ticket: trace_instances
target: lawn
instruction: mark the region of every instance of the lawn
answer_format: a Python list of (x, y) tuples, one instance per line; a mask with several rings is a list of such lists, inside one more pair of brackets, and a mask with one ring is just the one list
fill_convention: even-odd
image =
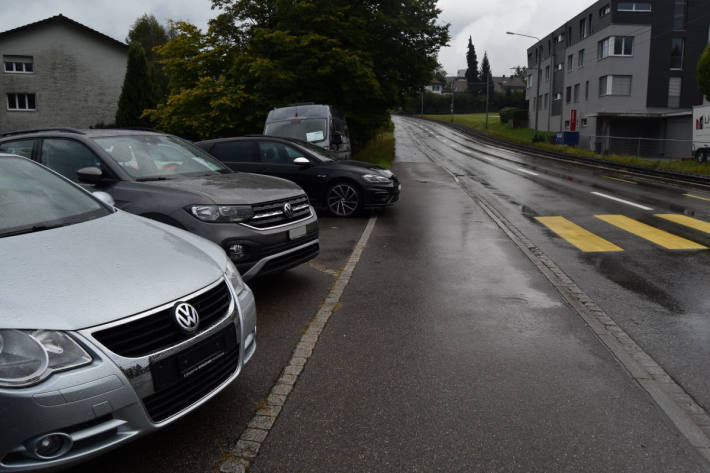
[[(454, 115), (454, 123), (460, 124), (476, 130), (482, 131), (493, 137), (511, 141), (545, 150), (615, 162), (627, 165), (663, 170), (697, 174), (710, 175), (710, 164), (700, 163), (693, 160), (657, 160), (629, 155), (599, 155), (589, 150), (546, 143), (531, 143), (534, 132), (531, 128), (523, 128), (513, 129), (509, 124), (501, 123), (498, 116), (489, 116), (489, 126), (487, 131), (485, 127), (485, 114), (467, 114), (465, 115)], [(445, 122), (451, 122), (451, 115), (421, 115), (422, 117)]]
[(394, 130), (394, 126), (390, 120), (388, 127), (380, 131), (373, 140), (372, 140), (363, 148), (353, 156), (354, 160), (369, 162), (388, 169), (390, 168), (394, 159), (395, 149)]

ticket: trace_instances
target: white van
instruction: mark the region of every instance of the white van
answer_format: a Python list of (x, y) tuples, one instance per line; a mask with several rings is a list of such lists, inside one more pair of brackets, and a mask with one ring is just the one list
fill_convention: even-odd
[(706, 162), (710, 157), (710, 104), (706, 104), (693, 107), (693, 135), (692, 150), (698, 162)]
[(338, 159), (346, 160), (351, 158), (351, 148), (347, 125), (344, 115), (331, 106), (311, 103), (306, 103), (271, 109), (266, 120), (263, 134), (267, 136), (274, 136), (301, 140), (318, 146), (333, 152)]

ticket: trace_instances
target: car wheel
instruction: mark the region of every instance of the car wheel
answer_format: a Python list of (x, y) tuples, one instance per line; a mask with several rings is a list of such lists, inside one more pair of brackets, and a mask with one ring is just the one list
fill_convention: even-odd
[(329, 187), (326, 197), (326, 201), (328, 209), (333, 215), (341, 217), (349, 217), (355, 214), (360, 208), (362, 203), (361, 192), (355, 185), (345, 182), (339, 182)]
[(702, 163), (707, 161), (707, 157), (708, 151), (706, 150), (701, 150), (696, 153), (696, 158), (699, 163)]

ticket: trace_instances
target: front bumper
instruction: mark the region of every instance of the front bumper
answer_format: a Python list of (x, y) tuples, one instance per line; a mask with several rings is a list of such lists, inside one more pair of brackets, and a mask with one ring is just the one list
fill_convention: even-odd
[(364, 189), (364, 193), (363, 208), (376, 208), (389, 206), (399, 200), (401, 185), (398, 180), (394, 178), (392, 184), (381, 186), (370, 185)]
[[(94, 362), (82, 368), (54, 374), (37, 386), (20, 389), (0, 389), (0, 418), (2, 422), (0, 433), (0, 471), (27, 471), (64, 467), (97, 455), (139, 436), (156, 430), (182, 417), (212, 398), (234, 380), (255, 352), (256, 312), (253, 294), (247, 285), (236, 295), (229, 284), (232, 300), (226, 315), (212, 326), (181, 343), (148, 356), (125, 358), (105, 348), (92, 334), (104, 327), (86, 329), (72, 334), (93, 357)], [(154, 376), (156, 365), (174, 360), (176, 365), (190, 353), (204, 352), (205, 347), (210, 348), (216, 337), (224, 337), (231, 349), (217, 354), (209, 362), (198, 365), (191, 372), (172, 384), (168, 383), (157, 391), (158, 381)], [(54, 432), (67, 439), (68, 449), (56, 458), (42, 458), (35, 454), (34, 446), (41, 437)]]

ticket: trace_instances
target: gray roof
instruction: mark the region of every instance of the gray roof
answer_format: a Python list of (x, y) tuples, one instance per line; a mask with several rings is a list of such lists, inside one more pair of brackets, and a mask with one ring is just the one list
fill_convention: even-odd
[(83, 31), (93, 35), (98, 38), (122, 49), (127, 49), (128, 45), (102, 33), (86, 26), (60, 14), (46, 19), (31, 23), (12, 29), (0, 32), (0, 39), (13, 35), (17, 33), (26, 31), (52, 24), (63, 24), (81, 31)]

